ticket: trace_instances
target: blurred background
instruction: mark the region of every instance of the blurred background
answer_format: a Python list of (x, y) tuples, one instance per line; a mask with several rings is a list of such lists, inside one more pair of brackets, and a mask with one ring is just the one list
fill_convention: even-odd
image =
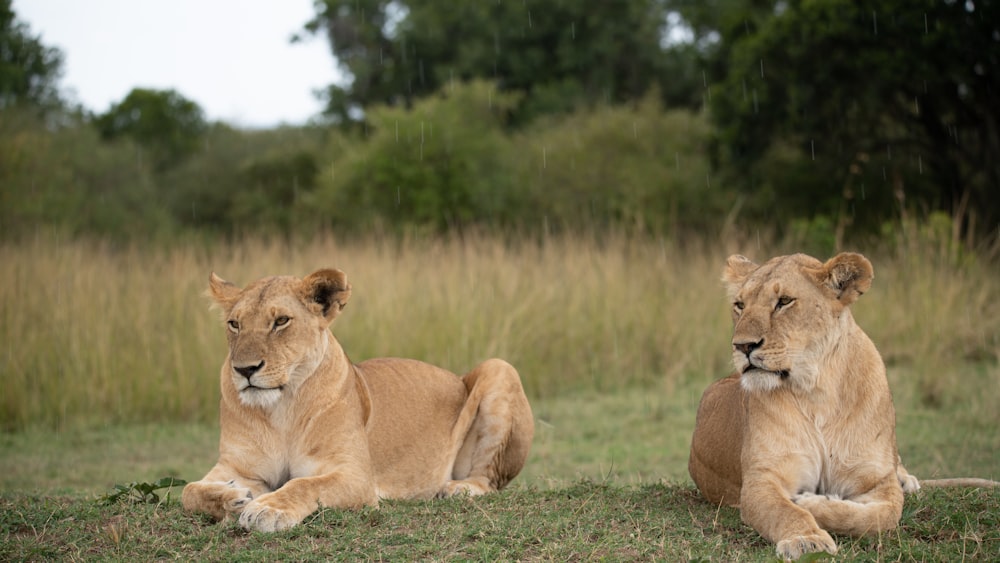
[(300, 2), (14, 2), (2, 0), (0, 95), (0, 236), (9, 239), (51, 228), (67, 235), (161, 240), (192, 232), (226, 236), (265, 232), (285, 236), (324, 231), (353, 234), (371, 229), (440, 233), (473, 229), (530, 234), (616, 228), (673, 237), (737, 230), (799, 237), (818, 252), (883, 236), (941, 213), (955, 241), (973, 247), (995, 242), (1000, 216), (1000, 30), (997, 4), (989, 1), (847, 2), (629, 0), (595, 3), (571, 0), (474, 2), (357, 0)]
[[(40, 440), (28, 432), (143, 424), (196, 424), (204, 452), (189, 456), (204, 469), (211, 462), (224, 334), (202, 295), (211, 270), (240, 285), (270, 273), (304, 275), (325, 265), (343, 268), (355, 286), (351, 304), (334, 329), (356, 361), (377, 355), (416, 356), (461, 373), (491, 354), (517, 365), (541, 422), (534, 466), (537, 475), (603, 474), (609, 466), (636, 479), (684, 478), (687, 443), (700, 390), (730, 369), (729, 317), (719, 277), (726, 255), (738, 251), (759, 261), (796, 250), (825, 258), (840, 250), (862, 251), (875, 263), (876, 284), (854, 310), (885, 356), (900, 410), (900, 446), (911, 470), (924, 478), (958, 467), (996, 478), (1000, 436), (1000, 4), (989, 0), (780, 0), (551, 0), (142, 1), (0, 0), (0, 379), (5, 451), (21, 455)], [(153, 437), (141, 435), (100, 439), (139, 444)], [(626, 418), (634, 444), (614, 432)]]

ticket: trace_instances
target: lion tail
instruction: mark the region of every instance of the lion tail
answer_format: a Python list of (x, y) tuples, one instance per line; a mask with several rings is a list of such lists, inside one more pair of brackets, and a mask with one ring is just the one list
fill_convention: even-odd
[(1000, 482), (987, 479), (977, 478), (946, 478), (942, 479), (919, 480), (920, 488), (958, 488), (962, 487), (971, 488), (990, 488), (1000, 486)]

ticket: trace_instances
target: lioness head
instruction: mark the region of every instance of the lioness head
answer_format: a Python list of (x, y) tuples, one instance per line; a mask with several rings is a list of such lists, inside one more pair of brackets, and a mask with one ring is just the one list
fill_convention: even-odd
[(764, 392), (787, 386), (808, 392), (816, 385), (819, 366), (825, 365), (822, 357), (835, 349), (840, 336), (854, 325), (848, 306), (870, 287), (873, 277), (872, 265), (862, 254), (842, 253), (824, 263), (803, 254), (777, 257), (760, 266), (739, 255), (729, 257), (723, 276), (731, 299), (734, 330), (732, 339), (734, 364), (741, 377), (741, 384), (748, 391)]
[(288, 276), (270, 277), (259, 280), (242, 289), (214, 274), (210, 276), (209, 294), (222, 310), (227, 327), (229, 355), (226, 367), (240, 399), (245, 405), (267, 407), (277, 402), (284, 392), (293, 390), (316, 369), (326, 352), (328, 327), (346, 304), (351, 292), (344, 272), (324, 268), (303, 279)]

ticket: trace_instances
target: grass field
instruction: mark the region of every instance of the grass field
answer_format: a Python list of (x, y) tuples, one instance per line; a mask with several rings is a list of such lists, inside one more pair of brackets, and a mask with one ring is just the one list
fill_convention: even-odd
[[(533, 401), (536, 435), (529, 462), (514, 484), (541, 489), (558, 489), (583, 479), (625, 486), (667, 482), (687, 482), (687, 455), (701, 386), (686, 383), (671, 389), (630, 389), (614, 393), (580, 392)], [(171, 423), (150, 423), (61, 430), (30, 430), (0, 435), (0, 491), (94, 497), (107, 492), (115, 485), (134, 481), (152, 482), (166, 475), (195, 481), (209, 469), (217, 453), (218, 428), (213, 424)], [(1000, 479), (1000, 438), (995, 419), (984, 419), (962, 405), (951, 408), (922, 407), (898, 402), (898, 440), (902, 457), (911, 472), (922, 478), (969, 475)], [(986, 375), (970, 370), (965, 376), (972, 385), (991, 384)], [(915, 385), (907, 385), (909, 396), (917, 392)]]
[[(353, 360), (387, 355), (420, 358), (461, 373), (487, 357), (502, 356), (519, 369), (530, 399), (552, 398), (570, 391), (616, 392), (633, 387), (671, 388), (689, 381), (704, 385), (730, 370), (728, 306), (719, 278), (726, 255), (738, 251), (760, 261), (789, 249), (777, 245), (675, 242), (615, 235), (559, 238), (510, 242), (482, 236), (445, 239), (368, 239), (343, 243), (326, 236), (304, 243), (249, 240), (236, 243), (193, 242), (168, 246), (117, 246), (101, 241), (63, 241), (53, 237), (0, 244), (0, 341), (5, 349), (0, 364), (5, 391), (0, 399), (0, 429), (19, 430), (35, 427), (61, 429), (138, 422), (212, 422), (217, 415), (217, 372), (225, 354), (224, 326), (203, 295), (210, 271), (242, 285), (268, 274), (304, 275), (325, 265), (342, 268), (353, 285), (352, 300), (332, 328)], [(984, 416), (996, 416), (997, 392), (968, 393), (963, 366), (976, 364), (1000, 380), (1000, 271), (995, 265), (943, 249), (932, 241), (866, 252), (875, 263), (875, 285), (853, 308), (856, 317), (877, 344), (891, 367), (905, 367), (907, 376), (918, 380), (918, 402), (935, 406), (972, 401), (985, 402)]]
[[(181, 512), (176, 488), (161, 505), (100, 504), (95, 500), (117, 484), (152, 482), (166, 475), (198, 480), (214, 461), (218, 429), (210, 424), (138, 424), (63, 431), (35, 430), (6, 434), (0, 441), (0, 560), (146, 560), (159, 559), (268, 561), (277, 559), (364, 560), (643, 560), (772, 561), (774, 548), (740, 522), (737, 510), (712, 506), (700, 498), (686, 474), (687, 453), (699, 386), (687, 383), (671, 388), (630, 389), (614, 393), (582, 392), (533, 401), (538, 433), (526, 469), (505, 492), (485, 498), (383, 503), (381, 510), (355, 512), (327, 509), (308, 519), (300, 529), (274, 535), (248, 534), (232, 524), (216, 525)], [(1000, 558), (1000, 490), (951, 490), (925, 491), (907, 498), (900, 529), (878, 538), (837, 538), (844, 560), (986, 561)], [(901, 453), (911, 471), (922, 478), (961, 475), (998, 478), (1000, 439), (995, 420), (983, 420), (962, 407), (900, 407), (898, 424)], [(908, 405), (919, 391), (903, 374), (896, 374)], [(965, 373), (971, 386), (991, 384), (983, 371)]]
[[(779, 244), (706, 243), (685, 245), (662, 240), (609, 236), (508, 242), (489, 238), (338, 241), (323, 236), (306, 244), (251, 241), (146, 248), (50, 238), (0, 244), (0, 338), (5, 348), (0, 364), (4, 387), (0, 405), (0, 559), (273, 559), (275, 552), (291, 558), (440, 559), (660, 559), (765, 560), (774, 552), (729, 509), (718, 510), (698, 500), (685, 470), (697, 399), (705, 385), (729, 371), (729, 309), (719, 279), (724, 257), (735, 251), (759, 260), (790, 250)], [(164, 475), (197, 480), (215, 461), (218, 369), (225, 353), (223, 326), (202, 295), (210, 270), (240, 284), (277, 272), (303, 275), (323, 266), (341, 267), (354, 285), (352, 300), (333, 328), (354, 360), (383, 355), (418, 357), (460, 372), (488, 356), (507, 357), (520, 371), (535, 413), (537, 432), (529, 464), (508, 493), (486, 499), (387, 503), (380, 512), (322, 511), (300, 529), (272, 537), (242, 532), (230, 525), (214, 526), (182, 514), (175, 500), (156, 506), (99, 506), (92, 501), (117, 483), (152, 482)], [(875, 264), (875, 286), (852, 308), (887, 360), (897, 408), (899, 449), (909, 469), (920, 478), (968, 475), (1000, 479), (1000, 273), (993, 264), (919, 240), (865, 252)], [(848, 559), (984, 560), (1000, 558), (1000, 493), (952, 490), (910, 496), (900, 531), (872, 540), (839, 539)]]
[[(316, 560), (409, 561), (419, 560), (480, 561), (530, 560), (547, 561), (774, 561), (774, 547), (740, 522), (737, 510), (706, 504), (689, 484), (651, 484), (627, 487), (601, 482), (582, 481), (554, 490), (517, 487), (493, 496), (425, 501), (385, 501), (379, 510), (320, 510), (294, 529), (274, 534), (247, 533), (233, 523), (214, 524), (183, 512), (175, 499), (155, 504), (120, 504), (109, 506), (63, 497), (0, 497), (0, 560), (108, 560), (117, 561), (182, 560), (243, 561)], [(839, 559), (854, 561), (992, 561), (1000, 556), (1000, 490), (961, 489), (920, 492), (908, 498), (899, 529), (877, 536), (858, 539), (838, 537)]]

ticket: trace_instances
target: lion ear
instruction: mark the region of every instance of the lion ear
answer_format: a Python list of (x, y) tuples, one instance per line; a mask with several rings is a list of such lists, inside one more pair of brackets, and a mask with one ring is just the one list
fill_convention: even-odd
[(734, 296), (752, 272), (756, 270), (759, 266), (744, 256), (735, 254), (727, 259), (722, 278), (727, 287), (730, 297)]
[(207, 295), (228, 314), (238, 300), (242, 290), (237, 286), (223, 279), (212, 272), (209, 279), (209, 286)]
[(844, 252), (830, 259), (820, 268), (812, 272), (819, 283), (833, 290), (837, 295), (837, 299), (845, 305), (851, 305), (870, 288), (874, 277), (873, 267), (870, 261), (862, 255), (857, 253)]
[(301, 289), (301, 296), (307, 304), (315, 308), (316, 312), (330, 322), (344, 309), (351, 294), (351, 287), (343, 271), (335, 269), (321, 269), (311, 274), (302, 280)]

